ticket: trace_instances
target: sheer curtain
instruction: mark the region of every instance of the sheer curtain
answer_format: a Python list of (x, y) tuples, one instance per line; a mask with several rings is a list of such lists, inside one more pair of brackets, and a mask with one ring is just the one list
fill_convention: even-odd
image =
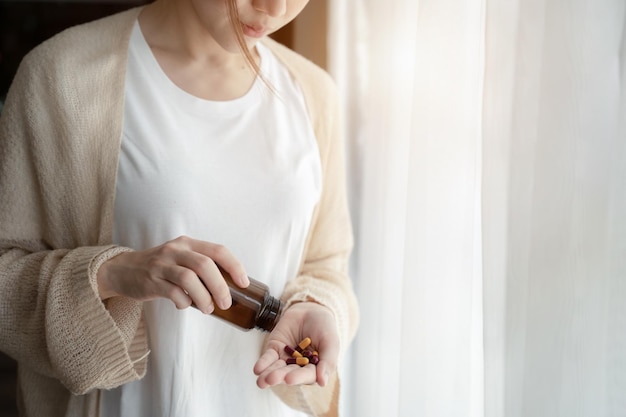
[(351, 202), (357, 237), (352, 269), (363, 321), (345, 370), (343, 413), (348, 416), (487, 416), (491, 417), (626, 416), (626, 2), (620, 0), (344, 0), (330, 3), (330, 68), (342, 93), (349, 161)]

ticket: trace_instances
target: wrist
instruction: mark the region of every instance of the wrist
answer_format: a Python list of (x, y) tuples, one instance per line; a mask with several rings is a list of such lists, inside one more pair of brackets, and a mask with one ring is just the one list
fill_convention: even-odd
[(328, 306), (322, 303), (321, 303), (314, 299), (306, 297), (308, 299), (299, 300), (295, 300), (289, 303), (286, 307), (286, 309), (296, 306), (305, 307), (322, 308), (328, 312), (334, 317), (335, 315), (333, 310)]
[(96, 279), (98, 294), (103, 302), (104, 301), (110, 298), (114, 297), (118, 295), (113, 289), (111, 278), (111, 270), (112, 258), (101, 264), (96, 273)]

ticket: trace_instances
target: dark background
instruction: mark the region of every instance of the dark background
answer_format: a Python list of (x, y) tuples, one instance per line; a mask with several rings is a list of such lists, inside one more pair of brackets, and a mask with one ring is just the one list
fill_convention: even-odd
[[(83, 23), (140, 5), (149, 3), (149, 0), (64, 0), (52, 1), (0, 0), (0, 112), (10, 85), (20, 62), (25, 54), (38, 44), (55, 34), (68, 27)], [(0, 417), (18, 417), (17, 410), (15, 405), (16, 379), (16, 363), (0, 351)], [(277, 40), (291, 47), (292, 27), (288, 25), (272, 36)]]
[(15, 0), (0, 0), (0, 102), (4, 102), (9, 85), (22, 58), (32, 48), (53, 35), (68, 27), (89, 21), (139, 5), (147, 3), (147, 0), (105, 1), (37, 1)]

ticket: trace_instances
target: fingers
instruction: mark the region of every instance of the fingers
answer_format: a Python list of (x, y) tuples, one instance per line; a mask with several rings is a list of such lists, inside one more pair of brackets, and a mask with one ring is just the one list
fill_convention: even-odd
[(312, 384), (316, 383), (317, 379), (316, 372), (316, 366), (310, 364), (304, 367), (297, 365), (287, 365), (285, 360), (279, 358), (278, 353), (272, 349), (268, 349), (259, 359), (254, 367), (254, 373), (258, 376), (256, 385), (260, 388), (265, 388), (281, 384), (295, 385)]
[(226, 272), (232, 279), (234, 283), (241, 287), (247, 287), (249, 284), (248, 276), (243, 266), (230, 250), (224, 246), (204, 241), (190, 239), (189, 244), (192, 250), (209, 258), (219, 267), (217, 268)]
[(301, 368), (299, 365), (289, 365), (285, 368), (289, 371), (284, 374), (283, 379), (287, 385), (309, 385), (313, 384), (317, 382), (316, 377), (316, 365), (309, 364)]
[(166, 294), (165, 297), (170, 299), (175, 305), (177, 309), (183, 309), (187, 308), (191, 306), (193, 302), (191, 297), (180, 287), (176, 285), (164, 281), (163, 286), (164, 287), (163, 292)]
[(169, 273), (168, 280), (174, 284), (179, 286), (185, 290), (193, 300), (195, 306), (207, 314), (214, 310), (210, 307), (214, 302), (221, 309), (228, 309), (232, 303), (230, 292), (227, 284), (222, 274), (213, 260), (205, 255), (191, 251), (183, 251), (177, 254), (174, 267), (177, 273)]
[(276, 350), (272, 349), (267, 349), (261, 356), (257, 361), (254, 366), (253, 371), (255, 375), (259, 375), (265, 371), (273, 364), (280, 359), (278, 354)]
[[(161, 282), (162, 290), (162, 296), (168, 298), (174, 302), (177, 308), (183, 309), (193, 305), (205, 314), (211, 314), (215, 309), (213, 298), (201, 280), (195, 272), (189, 268), (177, 265), (169, 265), (162, 275), (166, 278)], [(183, 300), (188, 300), (188, 303)]]
[(180, 237), (163, 245), (162, 251), (168, 254), (176, 266), (185, 267), (185, 271), (177, 270), (177, 273), (168, 275), (168, 280), (174, 284), (179, 286), (191, 297), (193, 304), (209, 315), (214, 309), (213, 303), (223, 310), (230, 308), (232, 301), (227, 281), (231, 281), (240, 286), (245, 286), (249, 285), (247, 274), (243, 266), (232, 253), (225, 246), (204, 241), (197, 240), (186, 237)]
[(215, 305), (222, 309), (228, 309), (232, 303), (229, 285), (248, 286), (249, 282), (245, 269), (232, 252), (222, 245), (193, 239), (186, 237), (179, 237), (160, 246), (142, 251), (126, 252), (110, 259), (101, 266), (98, 272), (98, 289), (103, 300), (118, 295), (144, 301), (160, 297), (169, 299), (179, 308), (185, 308), (193, 305), (206, 314), (213, 312)]
[[(336, 371), (340, 345), (334, 316), (328, 308), (313, 302), (296, 303), (285, 310), (281, 319), (267, 340), (267, 349), (259, 358), (253, 369), (254, 373), (258, 376), (257, 385), (262, 388), (284, 383), (289, 385), (304, 384), (317, 384), (321, 386), (327, 385), (331, 377)], [(311, 338), (313, 342), (308, 348), (318, 352), (319, 361), (316, 365), (310, 364), (302, 367), (298, 365), (287, 365), (286, 360), (290, 353), (285, 351), (285, 346), (292, 347), (301, 342), (305, 335)]]
[(321, 359), (316, 368), (316, 380), (318, 384), (323, 387), (328, 383), (331, 374), (335, 372), (337, 366), (327, 361)]
[(336, 371), (337, 365), (336, 360), (339, 355), (339, 344), (338, 339), (331, 337), (326, 337), (329, 333), (325, 333), (319, 336), (320, 342), (318, 348), (320, 352), (323, 352), (319, 362), (316, 367), (316, 377), (317, 383), (321, 386), (325, 386), (328, 382), (330, 375)]

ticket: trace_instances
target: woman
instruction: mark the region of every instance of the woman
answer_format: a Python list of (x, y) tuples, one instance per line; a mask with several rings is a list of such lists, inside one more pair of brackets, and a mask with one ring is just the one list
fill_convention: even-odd
[[(26, 416), (283, 416), (336, 414), (338, 395), (337, 364), (355, 332), (358, 310), (346, 271), (352, 240), (344, 187), (343, 154), (334, 89), (326, 73), (266, 36), (289, 22), (305, 7), (307, 0), (159, 0), (149, 5), (66, 30), (34, 49), (23, 61), (11, 87), (0, 120), (0, 348), (18, 361), (19, 409)], [(257, 331), (245, 332), (207, 315), (216, 307), (228, 309), (232, 300), (218, 266), (230, 274), (237, 285), (246, 287), (248, 274), (267, 284), (285, 302), (284, 314), (269, 336)], [(315, 342), (321, 359), (317, 366), (286, 365), (283, 348), (307, 336)]]

